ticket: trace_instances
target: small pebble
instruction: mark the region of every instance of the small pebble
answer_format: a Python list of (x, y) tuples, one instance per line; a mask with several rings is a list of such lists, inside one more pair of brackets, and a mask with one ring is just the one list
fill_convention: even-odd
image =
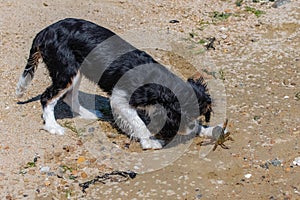
[(82, 172), (81, 175), (82, 178), (87, 178), (87, 174), (84, 172)]
[(80, 156), (77, 160), (78, 165), (79, 164), (85, 162), (86, 159), (82, 156)]
[(252, 174), (245, 174), (244, 177), (248, 179), (251, 178)]
[(226, 31), (228, 31), (228, 28), (224, 27), (221, 27), (220, 30), (221, 32)]
[(46, 186), (48, 186), (52, 183), (51, 182), (47, 180), (47, 181), (44, 182), (45, 187)]
[(41, 167), (40, 170), (41, 173), (46, 173), (50, 171), (50, 167), (46, 166), (45, 167)]
[(285, 170), (286, 172), (290, 172), (291, 171), (291, 167), (286, 167)]
[(277, 159), (275, 159), (271, 161), (271, 164), (274, 166), (280, 166), (281, 165), (281, 161)]
[(298, 166), (300, 166), (300, 157), (298, 157), (294, 159), (293, 164), (293, 165)]

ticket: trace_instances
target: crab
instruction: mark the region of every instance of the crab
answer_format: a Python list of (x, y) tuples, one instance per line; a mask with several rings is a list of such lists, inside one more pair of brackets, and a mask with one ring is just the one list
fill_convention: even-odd
[(216, 140), (215, 144), (213, 148), (213, 151), (215, 151), (218, 145), (219, 147), (219, 145), (224, 149), (230, 149), (224, 143), (224, 142), (229, 140), (234, 141), (234, 139), (230, 136), (230, 132), (227, 132), (225, 133), (226, 128), (228, 123), (228, 119), (226, 119), (223, 125), (223, 127), (219, 126), (215, 127), (213, 132), (212, 133), (213, 138)]

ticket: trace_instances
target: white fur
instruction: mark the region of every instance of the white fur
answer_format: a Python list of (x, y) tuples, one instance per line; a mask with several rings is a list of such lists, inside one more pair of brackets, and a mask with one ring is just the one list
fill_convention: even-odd
[(212, 134), (214, 127), (210, 127), (204, 128), (206, 127), (201, 126), (201, 130), (199, 134), (199, 136), (204, 137), (208, 137), (212, 138), (214, 136)]
[(22, 74), (19, 79), (17, 86), (16, 93), (17, 97), (21, 97), (23, 95), (26, 90), (29, 83), (31, 82), (32, 78), (30, 74), (29, 75), (28, 73), (26, 77), (22, 76), (24, 75)]
[(46, 106), (45, 107), (43, 111), (43, 118), (45, 122), (45, 126), (44, 124), (43, 129), (53, 134), (63, 135), (64, 133), (64, 128), (62, 127), (56, 122), (54, 114), (54, 108), (59, 98), (55, 98), (57, 99), (53, 99), (53, 101)]
[(149, 149), (161, 149), (163, 144), (164, 143), (160, 140), (147, 138), (142, 138), (141, 140), (140, 138), (140, 143), (142, 147), (144, 150)]
[(159, 140), (154, 139), (150, 139), (151, 135), (151, 134), (144, 123), (138, 115), (136, 110), (130, 106), (126, 97), (127, 97), (127, 93), (126, 92), (122, 90), (114, 89), (111, 96), (110, 101), (113, 114), (118, 125), (122, 130), (123, 131), (132, 138), (136, 138), (140, 140), (140, 143), (143, 149), (161, 149), (162, 145)]

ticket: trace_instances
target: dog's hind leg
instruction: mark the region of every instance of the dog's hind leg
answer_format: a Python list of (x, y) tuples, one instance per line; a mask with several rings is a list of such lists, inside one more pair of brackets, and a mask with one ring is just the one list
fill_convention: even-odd
[(162, 145), (160, 141), (156, 139), (152, 139), (150, 131), (147, 128), (145, 124), (139, 116), (135, 108), (129, 105), (129, 103), (126, 97), (127, 97), (127, 93), (126, 92), (122, 90), (114, 89), (111, 96), (110, 101), (111, 106), (113, 115), (114, 115), (115, 121), (119, 128), (132, 138), (138, 138), (143, 149), (161, 149)]
[(80, 116), (81, 117), (85, 119), (95, 119), (102, 118), (103, 116), (101, 112), (96, 110), (89, 110), (80, 105), (78, 97), (79, 91), (79, 87), (82, 77), (79, 71), (76, 76), (73, 79), (72, 84), (72, 88), (66, 94), (63, 100), (63, 101), (71, 107), (72, 111), (79, 114)]
[(51, 86), (47, 88), (45, 92), (41, 95), (41, 102), (43, 109), (43, 117), (45, 124), (43, 127), (43, 129), (53, 134), (63, 135), (64, 133), (64, 128), (59, 125), (56, 121), (54, 114), (54, 108), (60, 98), (62, 98), (71, 88), (70, 84), (64, 84), (65, 86), (64, 87), (60, 87), (56, 84), (52, 84)]

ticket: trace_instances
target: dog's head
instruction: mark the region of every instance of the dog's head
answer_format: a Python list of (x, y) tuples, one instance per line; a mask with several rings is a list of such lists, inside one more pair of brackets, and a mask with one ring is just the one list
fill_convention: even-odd
[(199, 108), (199, 114), (205, 116), (205, 121), (207, 122), (211, 121), (210, 120), (212, 109), (212, 101), (207, 88), (207, 85), (202, 77), (199, 78), (194, 80), (195, 79), (189, 78), (187, 81), (192, 87), (196, 95), (198, 102)]

